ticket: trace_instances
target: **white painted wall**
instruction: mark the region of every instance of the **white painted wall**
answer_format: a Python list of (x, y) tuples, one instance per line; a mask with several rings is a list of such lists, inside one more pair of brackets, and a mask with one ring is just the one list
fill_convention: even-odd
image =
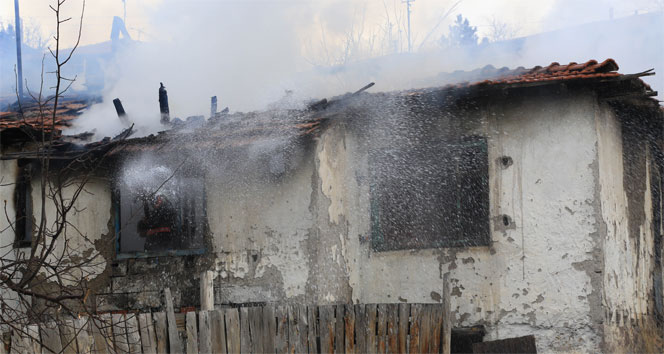
[[(69, 277), (62, 277), (64, 285), (77, 285), (85, 278), (92, 280), (104, 271), (108, 262), (97, 249), (97, 243), (105, 236), (111, 235), (108, 228), (111, 217), (111, 192), (108, 180), (99, 178), (92, 178), (84, 184), (84, 188), (75, 200), (75, 204), (66, 217), (68, 224), (56, 241), (56, 245), (49, 257), (48, 264), (57, 264), (59, 259), (64, 260), (61, 267), (68, 267), (72, 264), (80, 264), (80, 258), (89, 260), (85, 267), (76, 268), (68, 272)], [(45, 222), (47, 235), (55, 232), (59, 222), (57, 204), (48, 191), (45, 206)], [(41, 218), (41, 211), (42, 197), (40, 187), (41, 179), (38, 175), (32, 181), (33, 214), (35, 221), (35, 229), (38, 228)], [(73, 197), (79, 184), (70, 184), (63, 189), (63, 195), (68, 204)], [(49, 271), (44, 270), (44, 274), (52, 275)], [(50, 245), (50, 239), (46, 242)]]
[[(16, 259), (16, 254), (12, 250), (15, 240), (15, 233), (12, 225), (15, 221), (16, 211), (14, 202), (15, 186), (15, 182), (18, 175), (18, 166), (16, 160), (0, 160), (0, 202), (2, 202), (0, 216), (0, 251), (2, 255), (2, 259), (10, 262)], [(10, 306), (17, 306), (16, 295), (14, 292), (3, 287), (0, 290), (0, 297)]]

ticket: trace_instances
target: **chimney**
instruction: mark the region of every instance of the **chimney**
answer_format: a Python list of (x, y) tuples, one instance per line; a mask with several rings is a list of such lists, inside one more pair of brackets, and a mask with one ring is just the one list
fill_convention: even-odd
[(120, 119), (123, 124), (127, 126), (129, 125), (129, 121), (127, 117), (126, 113), (121, 102), (119, 98), (115, 98), (113, 101), (114, 106), (119, 119)]
[(217, 96), (212, 96), (211, 99), (211, 103), (210, 116), (211, 118), (215, 116), (217, 111)]
[(164, 85), (160, 81), (159, 96), (159, 103), (161, 116), (161, 120), (160, 120), (162, 124), (166, 124), (170, 123), (169, 109), (167, 91)]

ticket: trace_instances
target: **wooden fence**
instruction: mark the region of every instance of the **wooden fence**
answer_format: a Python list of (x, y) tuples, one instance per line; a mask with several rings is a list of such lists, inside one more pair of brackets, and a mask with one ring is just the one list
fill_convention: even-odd
[(64, 326), (30, 326), (25, 333), (12, 336), (10, 353), (60, 352), (69, 353), (265, 353), (397, 353), (449, 353), (450, 336), (449, 309), (441, 304), (400, 304), (328, 305), (316, 306), (299, 305), (277, 306), (271, 305), (220, 309), (175, 314), (171, 311), (135, 314), (103, 314), (100, 323), (108, 323), (108, 326), (98, 326), (85, 319), (71, 320)]

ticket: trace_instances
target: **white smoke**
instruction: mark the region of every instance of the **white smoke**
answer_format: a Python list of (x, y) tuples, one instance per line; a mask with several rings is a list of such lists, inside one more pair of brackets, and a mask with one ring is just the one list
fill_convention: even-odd
[[(386, 91), (447, 84), (434, 79), (438, 73), (474, 69), (489, 64), (508, 67), (546, 65), (554, 61), (562, 63), (612, 57), (619, 63), (622, 72), (635, 72), (654, 67), (658, 70), (662, 67), (662, 41), (657, 39), (664, 31), (656, 16), (651, 24), (629, 16), (633, 8), (657, 9), (644, 0), (628, 4), (615, 0), (584, 2), (561, 0), (554, 3), (541, 28), (562, 30), (468, 50), (443, 51), (435, 44), (424, 46), (419, 52), (387, 55), (386, 49), (370, 49), (365, 39), (373, 38), (375, 47), (386, 41), (383, 23), (395, 22), (403, 44), (403, 12), (393, 11), (389, 22), (383, 15), (367, 19), (364, 6), (352, 6), (347, 2), (328, 0), (313, 2), (261, 1), (232, 1), (190, 2), (166, 0), (154, 9), (150, 18), (151, 42), (141, 42), (116, 55), (116, 60), (105, 65), (106, 79), (103, 103), (94, 106), (81, 118), (72, 132), (95, 130), (99, 136), (112, 136), (122, 129), (112, 104), (112, 98), (120, 98), (131, 120), (135, 123), (141, 135), (160, 131), (157, 95), (158, 83), (163, 82), (168, 89), (171, 117), (209, 116), (210, 96), (219, 96), (219, 110), (228, 105), (232, 111), (260, 110), (275, 102), (297, 104), (309, 99), (328, 97), (357, 89), (372, 81), (377, 83), (372, 91)], [(329, 67), (314, 65), (341, 54), (353, 45), (379, 57), (374, 59), (358, 56), (359, 61)], [(577, 26), (592, 21), (609, 20), (611, 7), (616, 21), (623, 21), (621, 27), (609, 24)], [(366, 34), (354, 44), (348, 41), (347, 33)], [(437, 38), (448, 30), (447, 20), (432, 37)], [(419, 32), (416, 37), (421, 40), (425, 33)], [(292, 92), (286, 100), (282, 100), (287, 92)], [(330, 43), (319, 44), (324, 38)], [(651, 25), (652, 32), (644, 32)], [(464, 10), (460, 7), (454, 14)]]

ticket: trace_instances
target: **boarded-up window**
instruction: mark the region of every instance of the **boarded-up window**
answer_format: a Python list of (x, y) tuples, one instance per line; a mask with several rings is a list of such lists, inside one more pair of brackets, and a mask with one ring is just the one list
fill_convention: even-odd
[(372, 244), (375, 250), (388, 250), (489, 245), (489, 221), (488, 156), (486, 138), (471, 136), (453, 142), (445, 141), (429, 142), (373, 151), (371, 155), (372, 184), (371, 189)]

